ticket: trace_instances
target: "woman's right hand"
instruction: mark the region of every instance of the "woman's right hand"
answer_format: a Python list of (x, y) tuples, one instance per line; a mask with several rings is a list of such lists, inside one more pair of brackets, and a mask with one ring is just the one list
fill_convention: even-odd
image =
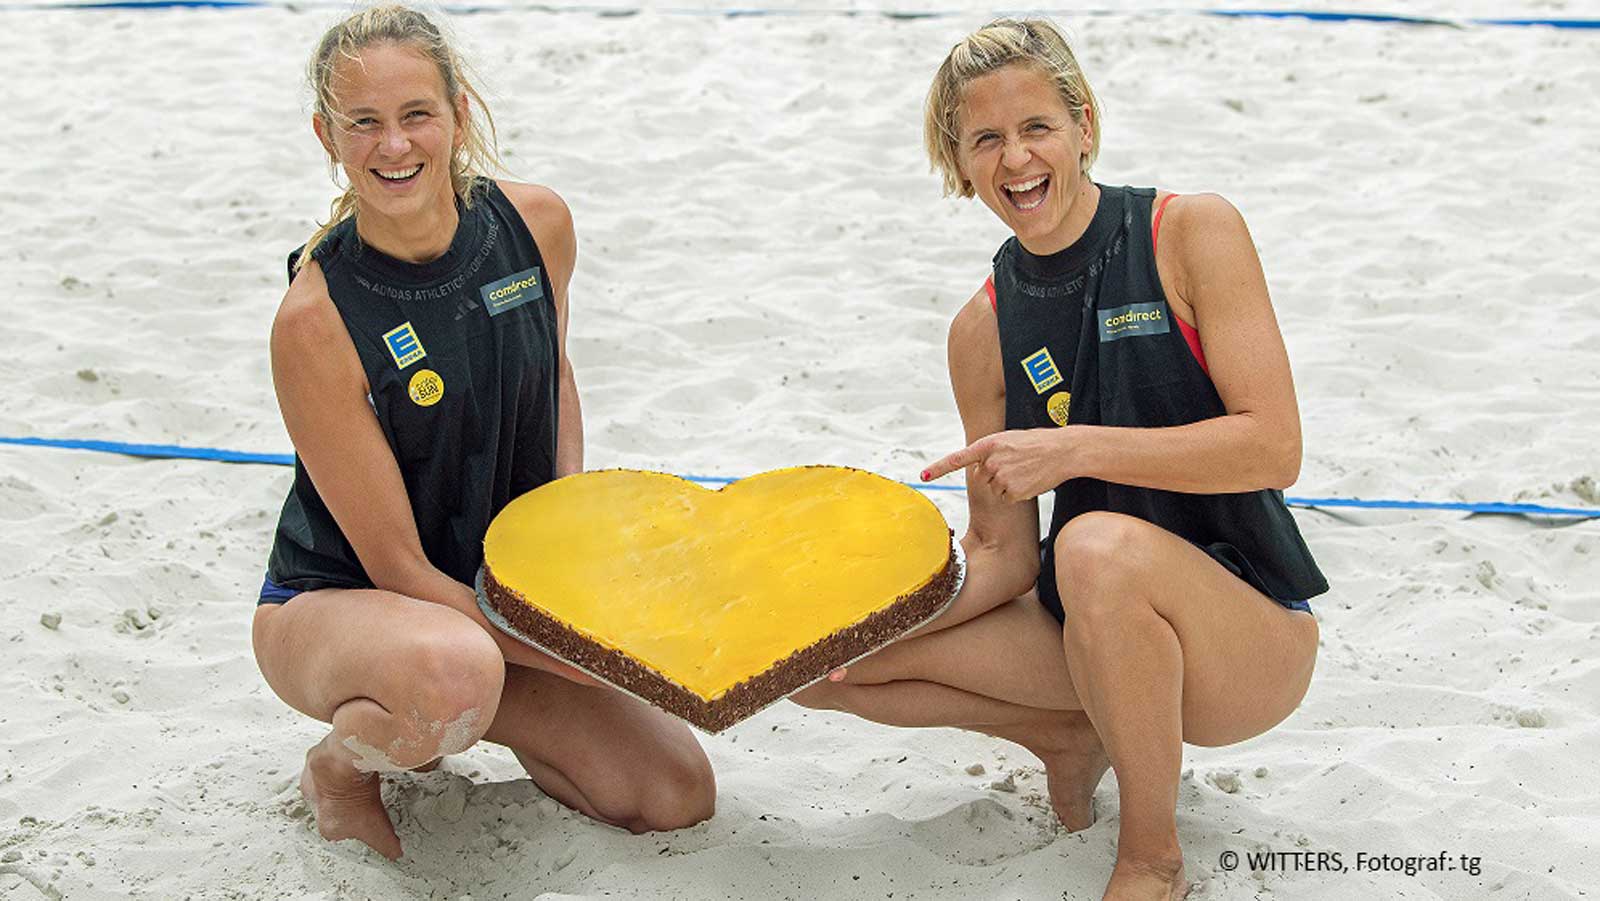
[(1030, 500), (1050, 491), (1071, 477), (1071, 448), (1072, 428), (1006, 430), (989, 434), (931, 464), (921, 473), (922, 481), (931, 481), (962, 468), (973, 466), (970, 479), (972, 485), (987, 485), (999, 499), (1012, 503)]

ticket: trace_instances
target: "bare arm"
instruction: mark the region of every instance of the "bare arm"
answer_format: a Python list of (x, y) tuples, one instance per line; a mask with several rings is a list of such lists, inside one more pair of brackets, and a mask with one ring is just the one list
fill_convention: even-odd
[(929, 466), (933, 478), (963, 466), (975, 466), (997, 485), (998, 494), (1012, 502), (1032, 498), (1073, 477), (1090, 477), (1121, 484), (1192, 493), (1225, 493), (1289, 487), (1298, 477), (1301, 458), (1300, 423), (1289, 364), (1255, 249), (1242, 218), (1227, 201), (1214, 195), (1194, 195), (1175, 201), (1168, 207), (1158, 259), (1175, 310), (1193, 312), (1213, 380), (1227, 415), (1181, 426), (1150, 428), (1090, 426), (1009, 431), (983, 439)]
[(559, 419), (557, 429), (556, 478), (583, 471), (583, 431), (581, 405), (573, 371), (565, 349), (569, 314), (568, 289), (576, 261), (577, 242), (570, 210), (556, 193), (546, 187), (501, 181), (500, 186), (519, 211), (538, 245), (546, 266), (558, 323)]
[(274, 387), (285, 424), (298, 455), (317, 490), (376, 587), (410, 597), (449, 606), (474, 620), (498, 642), (508, 662), (545, 669), (585, 682), (591, 681), (575, 670), (510, 638), (488, 623), (477, 606), (474, 590), (435, 569), (424, 553), (399, 467), (366, 398), (368, 385), (354, 345), (333, 304), (319, 266), (312, 261), (295, 278), (273, 322), (271, 352)]
[(1256, 250), (1243, 218), (1229, 202), (1215, 194), (1179, 197), (1168, 206), (1159, 254), (1170, 274), (1175, 307), (1191, 309), (1205, 351), (1211, 377), (1228, 413), (1223, 416), (1183, 426), (1155, 429), (1115, 429), (1083, 426), (1075, 437), (1073, 476), (1088, 476), (1122, 484), (1199, 493), (1218, 493), (1289, 487), (1297, 480), (1301, 462), (1301, 426), (1289, 362)]
[[(1037, 502), (1009, 503), (1000, 498), (987, 480), (969, 470), (967, 493), (969, 509), (968, 529), (960, 542), (967, 558), (967, 572), (961, 592), (945, 614), (912, 634), (923, 634), (958, 625), (1011, 600), (1033, 587), (1039, 570)], [(995, 317), (985, 292), (980, 290), (958, 313), (949, 331), (949, 374), (968, 443), (1005, 429), (1005, 394)]]

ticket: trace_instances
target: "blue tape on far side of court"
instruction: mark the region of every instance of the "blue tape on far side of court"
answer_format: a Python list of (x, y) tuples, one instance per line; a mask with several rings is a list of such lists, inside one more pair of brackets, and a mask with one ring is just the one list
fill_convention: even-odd
[[(257, 453), (215, 448), (74, 439), (50, 439), (26, 437), (0, 437), (0, 444), (61, 449), (72, 449), (158, 459), (189, 459), (218, 462), (282, 465), (294, 465), (295, 459), (292, 454)], [(1600, 518), (1600, 509), (1566, 508), (1532, 504), (1447, 502), (1285, 497), (1290, 506), (1310, 508), (1350, 508), (1412, 510), (1445, 510), (1481, 514)], [(723, 485), (738, 481), (735, 477), (680, 475), (684, 479), (698, 483)], [(920, 491), (965, 491), (964, 486), (910, 483), (901, 483)]]
[[(1600, 30), (1600, 19), (1569, 17), (1477, 17), (1456, 19), (1391, 13), (1348, 12), (1319, 10), (1220, 9), (1165, 9), (1161, 10), (1071, 9), (1033, 9), (1030, 14), (1101, 17), (1122, 14), (1204, 15), (1232, 18), (1297, 19), (1329, 23), (1365, 23), (1425, 26), (1465, 26), (1538, 27), (1581, 30)], [(454, 4), (442, 4), (444, 12), (459, 15), (528, 12), (626, 17), (648, 12), (660, 15), (739, 18), (758, 17), (877, 17), (900, 20), (970, 17), (972, 10), (818, 9), (739, 7), (646, 9), (637, 7), (583, 4), (565, 5), (540, 4), (524, 9), (506, 6)], [(284, 0), (86, 0), (82, 2), (5, 4), (0, 10), (45, 10), (50, 9), (97, 10), (277, 8), (294, 9), (345, 8), (345, 3)]]

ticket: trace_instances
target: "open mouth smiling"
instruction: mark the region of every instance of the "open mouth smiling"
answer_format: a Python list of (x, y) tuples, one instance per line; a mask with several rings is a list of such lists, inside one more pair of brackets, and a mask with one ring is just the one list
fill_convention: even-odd
[(1027, 179), (1001, 185), (1002, 192), (1013, 206), (1020, 211), (1025, 212), (1038, 208), (1045, 201), (1050, 185), (1050, 177), (1046, 175), (1039, 175)]
[(410, 168), (388, 170), (374, 169), (368, 170), (384, 181), (391, 184), (404, 184), (414, 179), (423, 170), (423, 164), (419, 163)]

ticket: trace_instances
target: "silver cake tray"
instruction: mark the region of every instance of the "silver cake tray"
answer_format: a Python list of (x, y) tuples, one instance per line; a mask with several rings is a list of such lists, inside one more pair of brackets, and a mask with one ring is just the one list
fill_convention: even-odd
[[(753, 711), (739, 721), (752, 717), (784, 699), (821, 681), (834, 670), (851, 665), (875, 653), (906, 634), (930, 622), (948, 610), (963, 586), (966, 573), (966, 561), (964, 551), (959, 541), (952, 541), (955, 576), (949, 596), (931, 614), (912, 624), (893, 638), (876, 645), (850, 659), (830, 666), (824, 674), (800, 686)], [(483, 585), (483, 569), (481, 565), (473, 582), (479, 609), (496, 628), (526, 645), (571, 666), (603, 684), (652, 706), (659, 706), (648, 700), (544, 646), (523, 632), (505, 618), (488, 602)], [(705, 734), (713, 734), (693, 724), (689, 724)]]

